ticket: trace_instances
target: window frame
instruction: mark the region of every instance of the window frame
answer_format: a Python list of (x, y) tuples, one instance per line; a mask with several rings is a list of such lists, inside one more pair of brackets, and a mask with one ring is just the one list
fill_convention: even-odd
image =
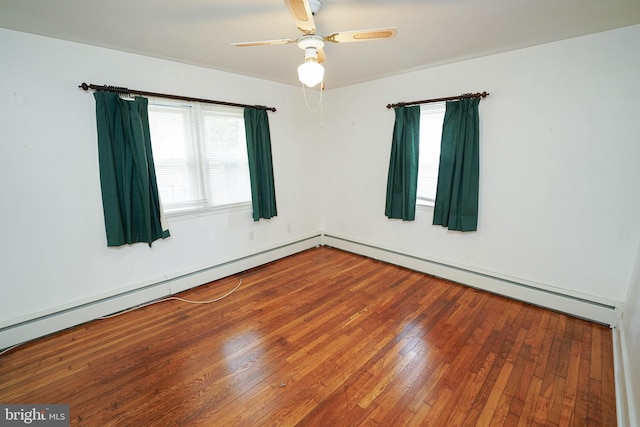
[[(188, 117), (188, 123), (184, 123), (188, 129), (183, 136), (191, 157), (185, 158), (186, 165), (189, 169), (189, 159), (193, 159), (193, 171), (187, 174), (189, 181), (198, 180), (194, 188), (197, 196), (182, 202), (173, 202), (163, 203), (160, 186), (159, 169), (171, 159), (160, 159), (156, 154), (153, 134), (151, 139), (156, 173), (161, 201), (161, 206), (164, 216), (169, 219), (177, 219), (240, 211), (251, 210), (252, 205), (247, 153), (246, 148), (246, 135), (244, 129), (244, 117), (242, 108), (187, 101), (179, 101), (156, 97), (150, 97), (148, 106), (149, 112), (150, 132), (153, 133), (152, 118), (154, 111), (160, 111), (154, 107), (167, 108), (179, 108), (183, 113), (183, 117)], [(212, 113), (234, 118), (242, 123), (235, 137), (240, 138), (246, 164), (246, 194), (247, 200), (218, 204), (213, 203), (209, 180), (205, 175), (208, 167), (207, 163), (211, 159), (207, 159), (204, 123), (205, 115)]]

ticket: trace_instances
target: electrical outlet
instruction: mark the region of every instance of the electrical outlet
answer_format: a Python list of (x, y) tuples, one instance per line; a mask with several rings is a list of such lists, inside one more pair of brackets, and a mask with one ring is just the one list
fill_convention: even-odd
[(254, 231), (250, 231), (249, 234), (249, 240), (254, 240)]

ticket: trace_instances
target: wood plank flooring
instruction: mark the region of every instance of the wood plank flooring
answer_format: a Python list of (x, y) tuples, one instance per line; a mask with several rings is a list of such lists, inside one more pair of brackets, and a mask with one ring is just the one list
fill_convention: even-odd
[(242, 276), (241, 287), (222, 301), (197, 305), (176, 301), (163, 302), (105, 320), (97, 320), (26, 344), (0, 356), (0, 403), (69, 403), (72, 425), (93, 426), (519, 426), (616, 426), (611, 332), (607, 327), (497, 296), (409, 270), (322, 246), (183, 293), (179, 296), (193, 300), (210, 300), (234, 288)]

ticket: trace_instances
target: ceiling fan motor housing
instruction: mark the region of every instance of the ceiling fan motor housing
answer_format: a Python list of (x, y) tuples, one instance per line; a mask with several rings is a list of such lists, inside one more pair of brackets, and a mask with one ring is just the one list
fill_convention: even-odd
[(321, 6), (321, 4), (320, 0), (310, 0), (308, 1), (310, 9), (313, 15), (315, 16), (319, 10)]
[(312, 34), (301, 36), (298, 40), (298, 47), (301, 49), (306, 50), (309, 48), (313, 48), (317, 50), (323, 48), (324, 44), (324, 38), (320, 36)]

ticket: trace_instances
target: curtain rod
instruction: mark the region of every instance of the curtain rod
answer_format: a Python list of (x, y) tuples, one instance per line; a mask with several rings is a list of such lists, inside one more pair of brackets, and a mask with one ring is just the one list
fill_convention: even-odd
[(269, 107), (258, 105), (248, 105), (244, 104), (220, 101), (174, 95), (150, 92), (135, 90), (122, 87), (107, 85), (100, 85), (88, 84), (83, 82), (79, 87), (86, 91), (90, 89), (119, 93), (120, 94), (135, 94), (145, 96), (152, 96), (185, 101), (206, 103), (229, 106), (247, 108), (253, 108), (261, 110), (266, 110), (274, 112), (276, 111), (276, 107)]
[(408, 102), (401, 102), (393, 104), (389, 104), (385, 107), (388, 109), (398, 107), (421, 104), (439, 102), (462, 99), (471, 98), (484, 98), (490, 94), (485, 91), (481, 93), (468, 93), (457, 96), (448, 97), (442, 98), (429, 99), (425, 100)]

